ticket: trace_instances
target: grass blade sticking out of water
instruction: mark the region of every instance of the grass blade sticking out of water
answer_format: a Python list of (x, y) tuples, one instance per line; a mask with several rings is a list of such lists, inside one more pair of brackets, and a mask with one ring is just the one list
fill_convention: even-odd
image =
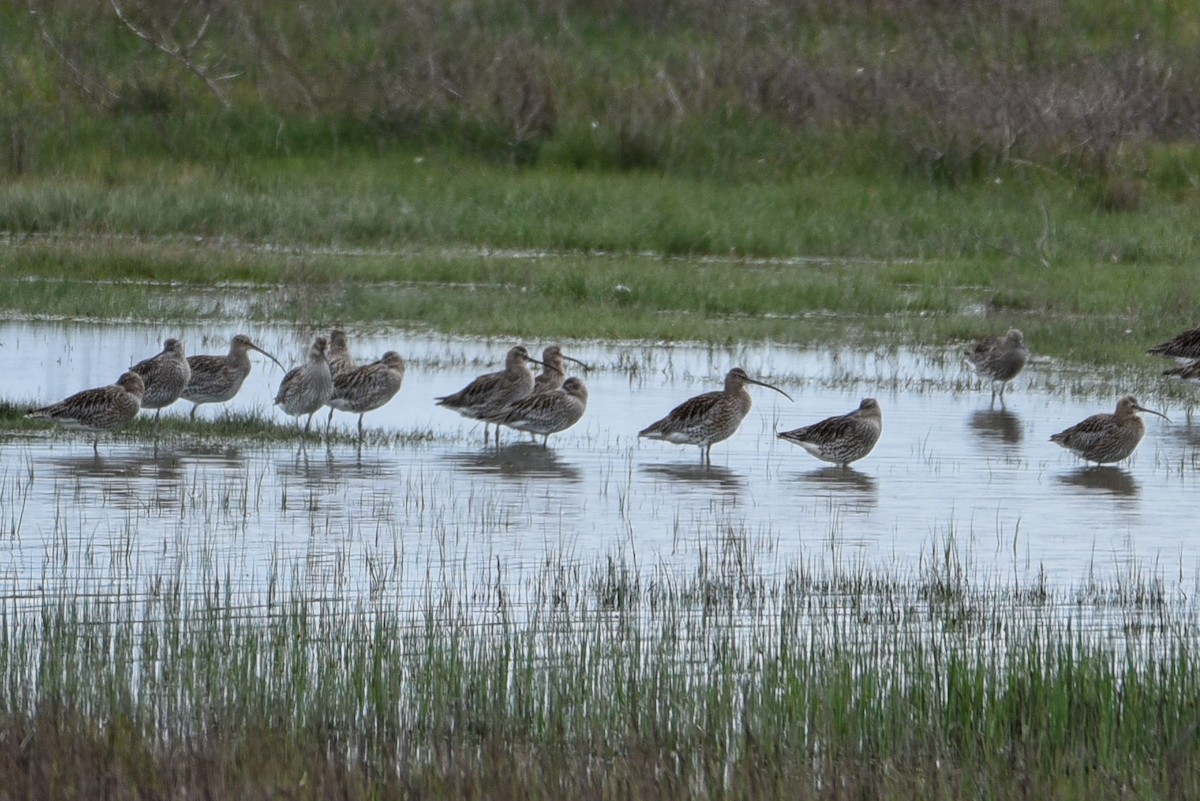
[[(710, 593), (718, 561), (694, 576), (657, 575), (651, 582), (623, 580), (622, 605), (598, 603), (597, 591), (614, 582), (613, 566), (552, 563), (528, 578), (526, 594), (497, 596), (484, 581), (445, 587), (433, 579), (416, 599), (385, 591), (369, 601), (303, 592), (301, 575), (286, 578), (282, 602), (232, 588), (227, 571), (194, 584), (178, 575), (143, 583), (117, 577), (118, 593), (103, 598), (61, 593), (0, 599), (0, 737), (22, 735), (26, 756), (79, 781), (114, 770), (128, 788), (261, 793), (274, 786), (310, 786), (314, 797), (371, 797), (378, 791), (496, 796), (556, 798), (622, 791), (625, 797), (826, 798), (832, 785), (875, 797), (959, 798), (984, 793), (993, 798), (1121, 797), (1112, 787), (1136, 787), (1153, 796), (1188, 797), (1200, 790), (1194, 700), (1200, 687), (1188, 610), (1172, 601), (1150, 610), (1038, 596), (977, 582), (966, 572), (939, 574), (933, 602), (930, 574), (883, 576), (858, 568), (841, 580), (810, 567), (757, 578), (753, 595)], [(1117, 638), (1096, 624), (1116, 611), (1148, 625)], [(0, 758), (4, 787), (29, 789), (30, 773)], [(972, 614), (949, 619), (940, 609), (949, 598)]]

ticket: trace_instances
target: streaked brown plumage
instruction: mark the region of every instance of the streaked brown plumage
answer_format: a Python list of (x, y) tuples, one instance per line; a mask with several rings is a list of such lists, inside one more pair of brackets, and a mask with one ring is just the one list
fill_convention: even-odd
[(334, 378), (343, 373), (356, 369), (359, 365), (350, 353), (345, 332), (340, 329), (333, 329), (330, 334), (326, 356), (330, 369), (331, 374)]
[(586, 410), (588, 395), (586, 386), (580, 377), (570, 377), (559, 388), (534, 394), (510, 404), (502, 410), (486, 418), (489, 422), (505, 425), (520, 431), (543, 436), (543, 446), (547, 445), (549, 435), (568, 429), (581, 419)]
[(145, 388), (140, 408), (157, 410), (154, 418), (158, 419), (162, 409), (178, 400), (190, 380), (191, 370), (181, 342), (174, 338), (169, 338), (164, 341), (164, 348), (159, 354), (139, 362), (129, 369), (143, 378)]
[[(93, 431), (97, 432), (112, 429), (129, 422), (138, 414), (145, 389), (144, 381), (140, 375), (128, 370), (120, 376), (115, 384), (82, 391), (56, 403), (30, 411), (24, 417), (32, 419), (46, 419), (69, 429)], [(94, 448), (98, 448), (98, 434), (94, 442)]]
[[(479, 376), (461, 390), (453, 394), (437, 398), (437, 405), (451, 409), (466, 417), (485, 420), (485, 443), (488, 439), (488, 423), (485, 416), (497, 413), (510, 404), (528, 396), (533, 392), (534, 378), (527, 363), (543, 364), (531, 357), (523, 346), (515, 346), (507, 352), (504, 370)], [(496, 438), (499, 443), (499, 429), (497, 425)]]
[(1200, 382), (1200, 358), (1187, 362), (1180, 366), (1163, 372), (1163, 375), (1181, 380), (1195, 382)]
[(304, 428), (304, 434), (308, 433), (314, 413), (329, 401), (333, 393), (333, 381), (326, 356), (328, 342), (324, 336), (317, 336), (309, 350), (307, 363), (289, 371), (282, 380), (274, 402), (286, 413), (293, 416), (309, 415)]
[(1147, 354), (1175, 358), (1181, 365), (1200, 359), (1200, 326), (1183, 332), (1171, 339), (1150, 348), (1146, 352)]
[(1118, 402), (1114, 414), (1096, 414), (1065, 430), (1051, 436), (1050, 440), (1075, 453), (1086, 461), (1102, 464), (1121, 461), (1131, 455), (1145, 435), (1145, 425), (1138, 412), (1146, 412), (1168, 419), (1164, 414), (1141, 406), (1133, 395), (1124, 395)]
[(367, 412), (382, 407), (396, 395), (401, 387), (406, 369), (406, 363), (396, 351), (388, 351), (377, 361), (334, 376), (333, 394), (328, 403), (330, 410), (327, 426), (327, 433), (335, 410), (357, 413), (359, 437), (363, 437), (363, 415)]
[(639, 436), (673, 443), (699, 445), (703, 461), (711, 461), (711, 445), (731, 437), (750, 410), (752, 403), (745, 384), (754, 384), (770, 388), (792, 400), (791, 396), (775, 386), (750, 378), (742, 368), (736, 366), (725, 375), (724, 390), (706, 393), (692, 398), (679, 405), (666, 416), (639, 432)]
[(1010, 329), (1004, 337), (989, 336), (976, 343), (974, 347), (965, 354), (967, 362), (971, 365), (977, 374), (991, 383), (993, 402), (997, 395), (996, 385), (999, 384), (999, 396), (1002, 403), (1006, 385), (1021, 372), (1028, 360), (1030, 353), (1024, 341), (1022, 332), (1016, 329)]
[(533, 394), (556, 390), (563, 386), (566, 379), (565, 361), (570, 361), (581, 366), (586, 370), (588, 366), (583, 362), (563, 354), (559, 346), (555, 345), (545, 348), (543, 352), (543, 370), (536, 376), (533, 390)]
[(190, 416), (193, 420), (198, 408), (203, 403), (224, 403), (236, 396), (251, 369), (248, 351), (253, 350), (266, 356), (282, 368), (282, 364), (273, 356), (253, 343), (248, 335), (238, 334), (232, 338), (228, 355), (198, 355), (187, 358), (191, 373), (189, 382), (179, 397), (194, 403)]
[(877, 443), (882, 431), (882, 418), (880, 406), (874, 398), (863, 399), (858, 408), (847, 414), (831, 417), (809, 426), (778, 434), (779, 438), (798, 445), (820, 460), (840, 465), (844, 467), (868, 455)]

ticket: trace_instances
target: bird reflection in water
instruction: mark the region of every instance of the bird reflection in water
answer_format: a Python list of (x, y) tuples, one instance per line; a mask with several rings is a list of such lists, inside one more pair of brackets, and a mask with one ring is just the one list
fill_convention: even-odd
[(854, 492), (875, 495), (878, 489), (877, 481), (874, 477), (849, 467), (832, 466), (798, 474), (799, 479), (816, 484), (833, 491)]
[(744, 482), (743, 476), (725, 467), (703, 463), (681, 463), (677, 464), (653, 464), (643, 465), (641, 469), (649, 475), (687, 483), (706, 484), (716, 488), (731, 490), (740, 490)]
[(456, 467), (474, 474), (521, 478), (545, 478), (576, 482), (582, 481), (582, 473), (578, 468), (562, 459), (554, 450), (543, 447), (540, 443), (520, 442), (483, 452), (472, 451), (450, 454), (446, 458)]
[(969, 423), (971, 429), (984, 441), (1009, 445), (1018, 444), (1023, 440), (1024, 430), (1021, 419), (1014, 413), (1002, 407), (998, 409), (986, 408), (977, 410), (970, 416)]
[(137, 509), (156, 508), (165, 503), (176, 503), (184, 473), (184, 463), (175, 452), (138, 449), (124, 453), (101, 455), (97, 453), (53, 459), (49, 462), (56, 473), (71, 477), (74, 483), (89, 487), (101, 493), (105, 501), (121, 509)]
[(1121, 468), (1108, 466), (1089, 466), (1080, 468), (1057, 477), (1062, 484), (1086, 489), (1099, 490), (1117, 497), (1131, 498), (1137, 496), (1140, 490), (1140, 486), (1131, 473)]

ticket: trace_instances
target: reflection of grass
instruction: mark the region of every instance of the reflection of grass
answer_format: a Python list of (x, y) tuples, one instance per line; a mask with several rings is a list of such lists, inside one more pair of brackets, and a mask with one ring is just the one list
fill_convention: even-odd
[(1039, 581), (1023, 589), (983, 582), (937, 555), (915, 574), (807, 566), (760, 574), (734, 543), (718, 544), (694, 575), (636, 574), (619, 556), (590, 566), (552, 559), (537, 573), (511, 582), (499, 566), (484, 603), (456, 578), (428, 579), (424, 590), (397, 596), (404, 556), (382, 552), (371, 558), (371, 600), (344, 597), (338, 590), (231, 592), (220, 570), (209, 579), (106, 575), (103, 595), (74, 594), (81, 577), (43, 596), (0, 598), (4, 645), (0, 652), (0, 736), (20, 745), (21, 760), (0, 760), (0, 784), (23, 797), (35, 774), (85, 788), (102, 776), (108, 793), (255, 797), (279, 787), (304, 788), (300, 797), (725, 798), (1117, 798), (1130, 786), (1146, 797), (1192, 798), (1200, 789), (1200, 741), (1194, 736), (1199, 669), (1186, 605), (1164, 600), (1152, 576), (1056, 594)]

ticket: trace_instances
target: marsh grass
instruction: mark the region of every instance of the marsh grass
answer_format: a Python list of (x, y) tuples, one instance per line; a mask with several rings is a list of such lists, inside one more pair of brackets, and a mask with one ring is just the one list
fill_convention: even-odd
[(1020, 326), (1039, 355), (1090, 365), (1158, 366), (1142, 354), (1145, 348), (1195, 324), (1187, 290), (1192, 272), (1183, 260), (1139, 267), (1101, 262), (1075, 264), (1069, 269), (1048, 269), (1036, 264), (997, 265), (970, 260), (867, 260), (773, 261), (600, 254), (486, 252), (442, 249), (274, 252), (232, 243), (185, 243), (175, 239), (129, 242), (119, 240), (63, 241), (24, 240), (0, 251), (7, 313), (58, 319), (207, 320), (249, 319), (262, 322), (307, 324), (324, 319), (481, 335), (646, 341), (771, 341), (870, 347), (892, 340), (914, 345), (963, 341), (1012, 326)]
[[(324, 427), (325, 411), (314, 417), (312, 429), (307, 436), (302, 435), (303, 417), (297, 422), (281, 422), (258, 411), (226, 411), (214, 418), (192, 420), (185, 416), (167, 414), (156, 421), (153, 415), (144, 413), (123, 427), (101, 435), (101, 442), (133, 440), (171, 446), (182, 444), (205, 445), (213, 443), (274, 444), (289, 443), (317, 447), (351, 445), (375, 449), (399, 446), (410, 446), (431, 441), (437, 436), (429, 429), (398, 431), (366, 430), (361, 440), (356, 431), (341, 425), (334, 425), (326, 438)], [(86, 432), (66, 431), (44, 421), (25, 419), (24, 415), (38, 404), (0, 400), (0, 427), (15, 434), (69, 440), (91, 441), (94, 435)]]
[[(956, 798), (984, 793), (993, 798), (1125, 797), (1130, 787), (1146, 796), (1198, 797), (1197, 774), (1195, 624), (1188, 602), (1152, 575), (1061, 591), (976, 577), (937, 546), (917, 570), (799, 564), (780, 570), (746, 561), (737, 532), (729, 532), (691, 574), (638, 573), (619, 556), (588, 565), (554, 557), (516, 583), (499, 575), (448, 584), (432, 577), (415, 597), (382, 586), (368, 598), (350, 598), (326, 589), (309, 591), (282, 572), (265, 589), (243, 590), (221, 570), (201, 578), (116, 576), (109, 596), (75, 595), (69, 588), (0, 598), (0, 734), (13, 744), (0, 761), (0, 778), (11, 792), (37, 792), (52, 775), (89, 795), (104, 782), (122, 792), (267, 797), (286, 787), (299, 797), (377, 798), (392, 793), (480, 798), (642, 797), (809, 798), (893, 797)], [(489, 592), (493, 580), (517, 590)]]

